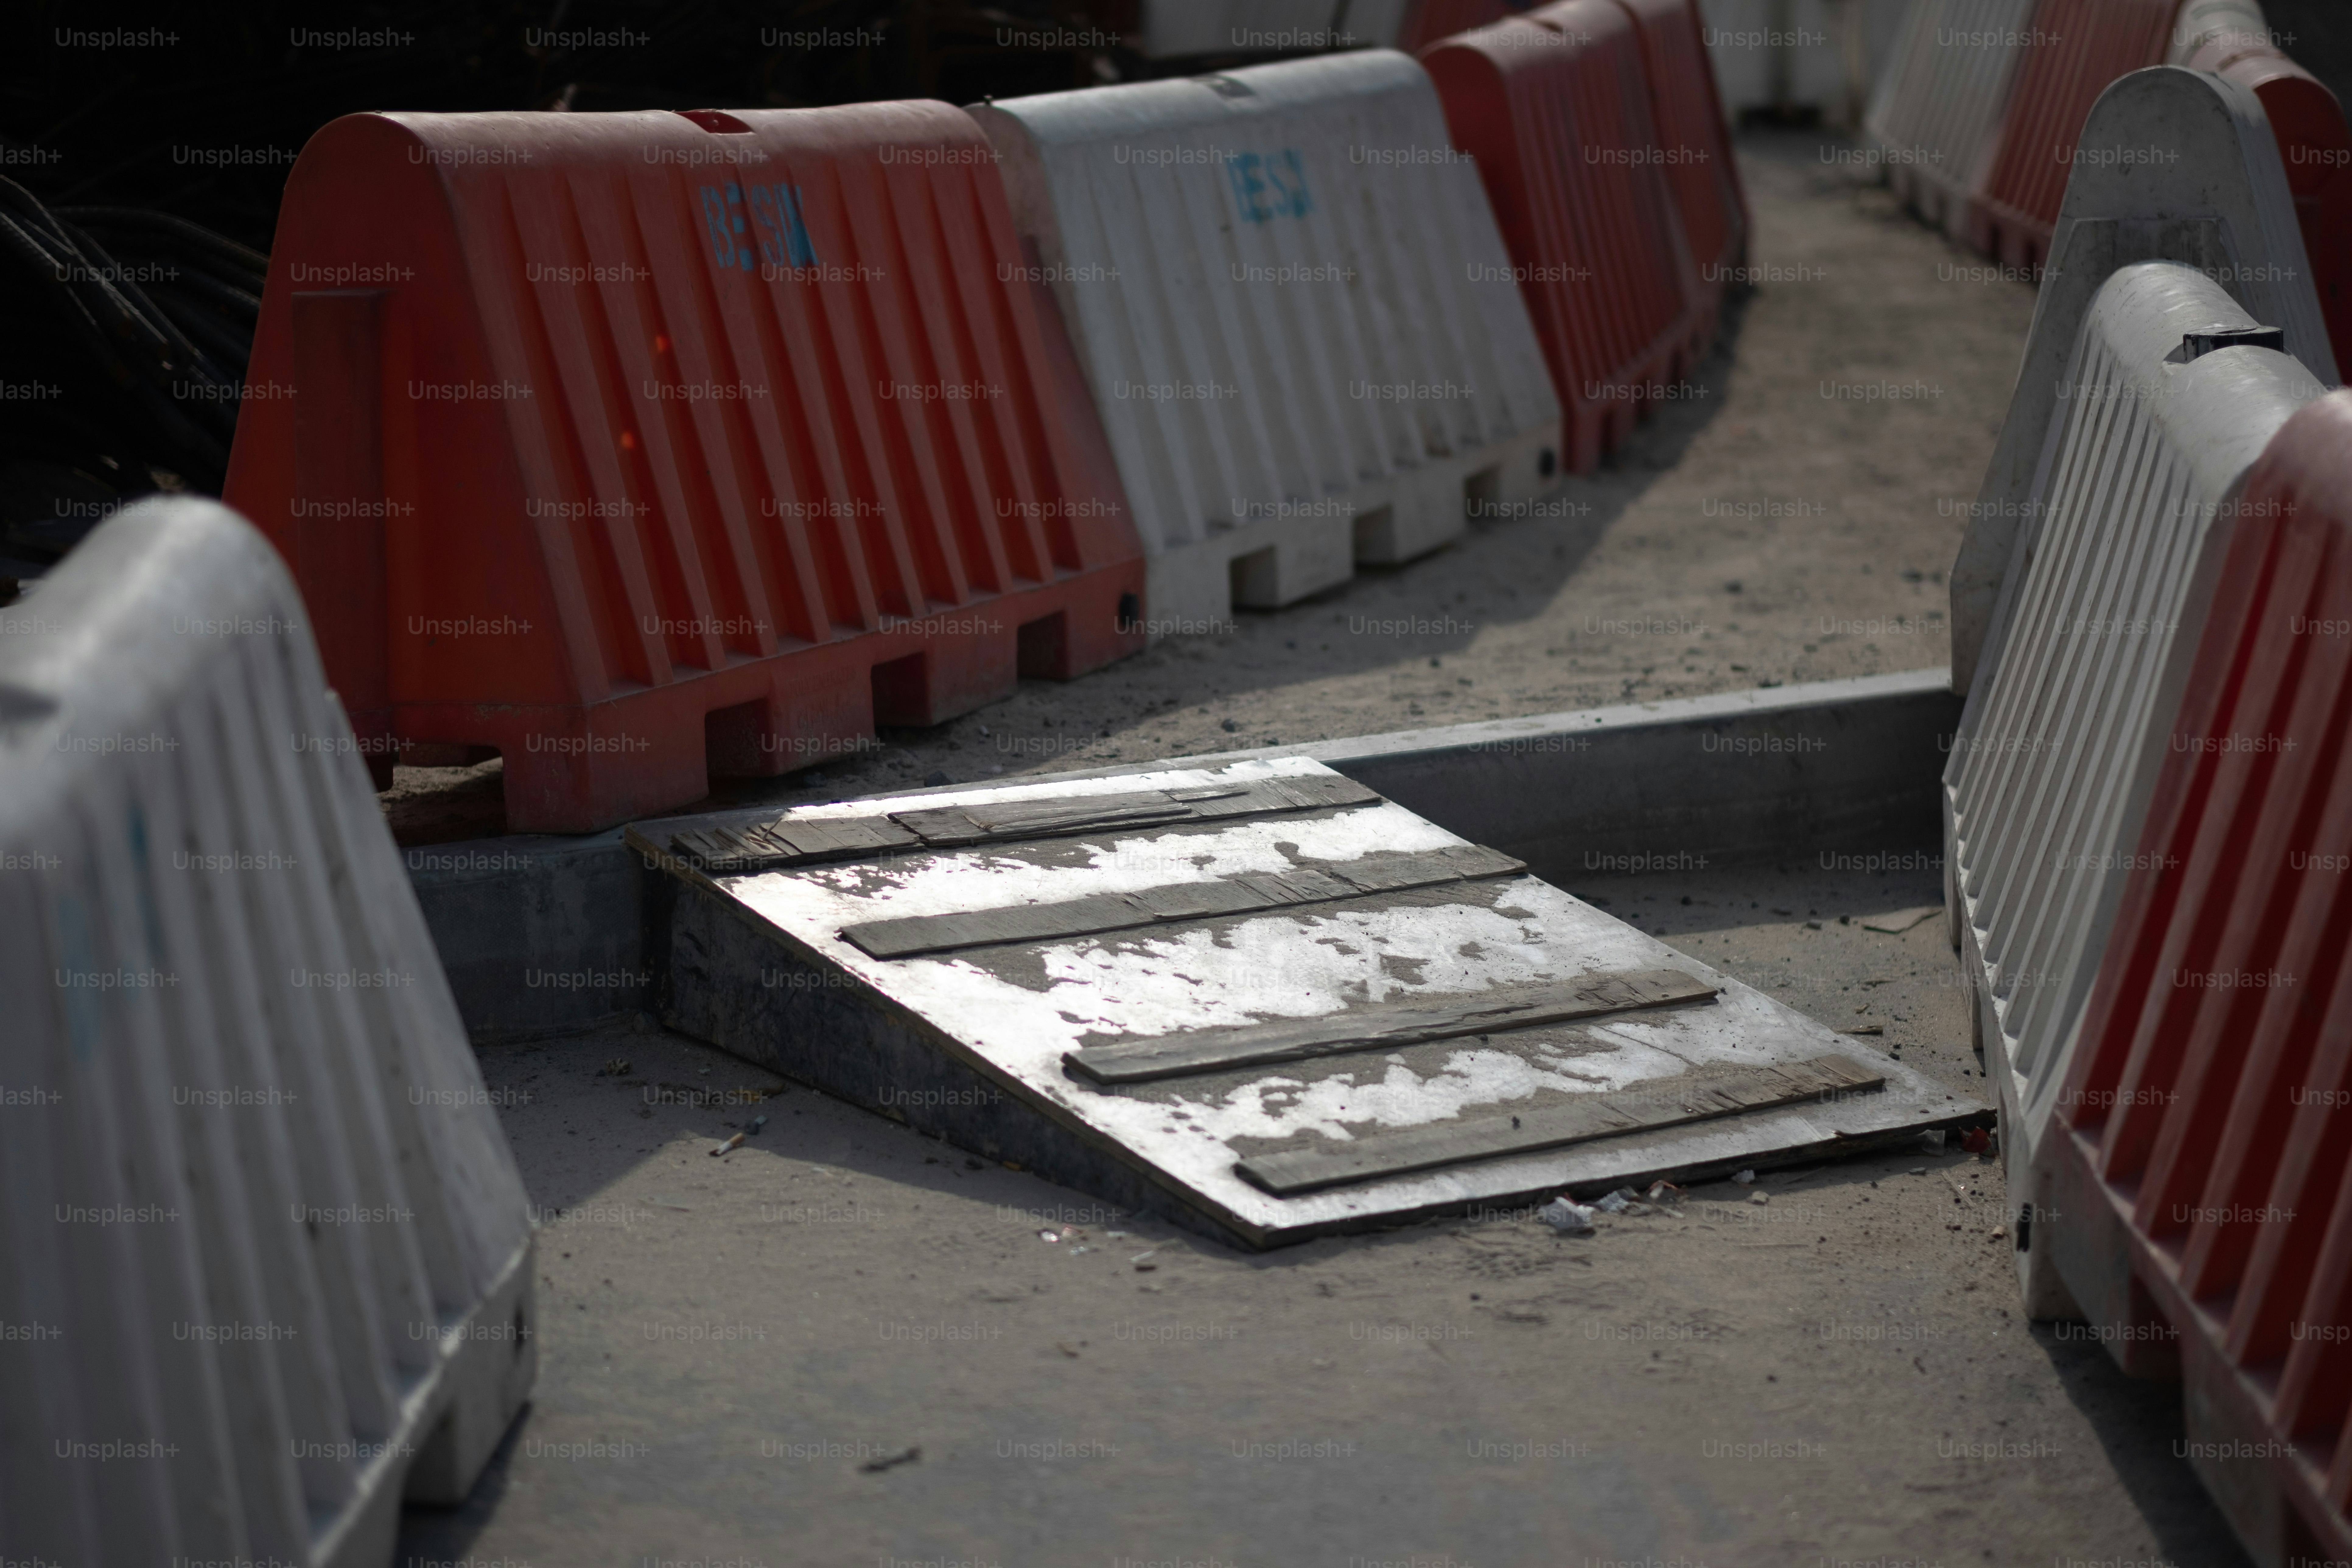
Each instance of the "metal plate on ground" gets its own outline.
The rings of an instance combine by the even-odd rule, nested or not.
[[[1933,1082],[1302,757],[1100,779],[1048,781],[638,824],[629,838],[679,879],[666,975],[672,1025],[950,1140],[1117,1201],[1188,1216],[1259,1247],[1554,1193],[1780,1163],[1981,1114]],[[1040,823],[1047,837],[974,837],[967,822]]]

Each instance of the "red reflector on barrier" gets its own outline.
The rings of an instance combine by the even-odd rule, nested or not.
[[[2077,159],[2077,140],[2093,104],[2116,79],[2163,62],[2179,0],[2040,0],[1983,182],[1972,195],[1969,226],[1972,247],[2013,268],[2043,266],[2070,174]],[[2167,149],[2143,149],[2148,166],[2161,172]]]
[[[1570,468],[1590,474],[1602,451],[1623,442],[1644,408],[1670,395],[1708,343],[1714,312],[1699,296],[1696,272],[1654,125],[1639,36],[1630,16],[1609,0],[1567,0],[1536,14],[1445,39],[1422,58],[1439,89],[1454,144],[1475,157],[1561,402]]]
[[[2352,393],[2336,391],[2283,425],[2245,481],[2231,541],[2057,1116],[2065,1134],[2045,1140],[2054,1260],[2077,1302],[2095,1323],[2126,1326],[2157,1312],[2187,1381],[2189,1454],[2256,1558],[2274,1562],[2285,1548],[2335,1559],[2352,1554],[2352,1209],[2346,1116],[2352,1115]],[[2102,1334],[2128,1365],[2124,1341]]]
[[[315,135],[289,177],[226,490],[292,563],[362,745],[461,742],[502,752],[509,831],[583,831],[701,798],[709,773],[778,773],[869,744],[875,723],[930,724],[1012,693],[1019,672],[1066,679],[1140,646],[1142,560],[1116,474],[1055,308],[1015,242],[991,150],[966,116],[944,103],[902,102],[812,110],[348,116]]]

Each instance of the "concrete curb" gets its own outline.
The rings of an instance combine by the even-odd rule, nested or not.
[[[1874,856],[1934,850],[1940,842],[1940,772],[1961,707],[1941,668],[1175,759],[1157,759],[1039,777],[1101,777],[1275,755],[1312,756],[1466,838],[1517,855],[1545,879],[1568,887],[1603,877],[1812,856],[1849,857],[1858,871]],[[468,1027],[477,1042],[570,1031],[649,1005],[649,939],[659,921],[659,891],[615,830],[578,837],[520,836],[404,850],[404,858]],[[774,815],[773,805],[744,808],[746,820]]]

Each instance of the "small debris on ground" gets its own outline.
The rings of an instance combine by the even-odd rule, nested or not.
[[[1756,1179],[1756,1172],[1752,1168],[1740,1170],[1730,1178],[1736,1184],[1751,1184]]]
[[[628,1075],[632,1070],[632,1064],[625,1058],[616,1058],[609,1060],[597,1069],[596,1076],[612,1076],[616,1077]]]
[[[1566,1235],[1590,1234],[1593,1228],[1594,1209],[1573,1202],[1563,1196],[1551,1200],[1537,1211],[1538,1216],[1560,1233]]]
[[[1923,906],[1864,919],[1864,930],[1885,934],[1904,934],[1927,920],[1944,912],[1942,906]]]
[[[717,1157],[727,1153],[739,1147],[744,1142],[746,1134],[739,1131],[723,1142],[709,1152],[712,1157]]]
[[[1842,1034],[1855,1037],[1876,1037],[1884,1035],[1884,1025],[1871,1024],[1838,1031]]]
[[[1769,1205],[1769,1193],[1759,1191],[1750,1194],[1748,1201],[1754,1205]]]
[[[911,1447],[899,1453],[882,1457],[866,1462],[859,1467],[860,1470],[866,1473],[879,1473],[905,1464],[919,1462],[921,1453],[919,1447]]]

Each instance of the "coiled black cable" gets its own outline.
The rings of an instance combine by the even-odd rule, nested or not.
[[[160,489],[219,493],[226,473],[267,267],[267,258],[196,225],[167,215],[119,206],[49,209],[21,184],[0,180],[0,578],[26,576],[61,555],[119,501]]]

